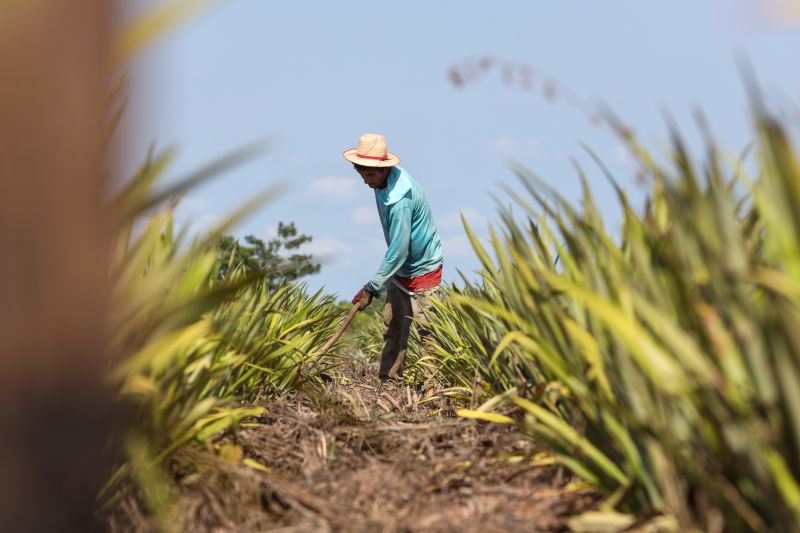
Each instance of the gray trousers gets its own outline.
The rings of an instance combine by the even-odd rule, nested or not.
[[[421,327],[419,332],[423,351],[426,339],[431,334],[425,326],[427,320],[424,313],[432,305],[424,292],[416,293],[413,297],[407,294],[393,283],[388,286],[384,314],[384,343],[381,358],[379,376],[381,380],[402,377],[412,322],[411,318],[419,322]]]

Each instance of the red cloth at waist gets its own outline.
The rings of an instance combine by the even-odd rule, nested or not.
[[[414,278],[406,278],[399,276],[395,276],[395,278],[403,287],[412,292],[416,292],[422,290],[431,289],[438,286],[441,282],[442,272],[443,268],[441,265],[437,270]]]

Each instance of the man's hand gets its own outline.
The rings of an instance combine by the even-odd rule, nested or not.
[[[354,305],[359,304],[359,310],[363,310],[372,302],[373,296],[362,288],[354,297],[350,302]]]

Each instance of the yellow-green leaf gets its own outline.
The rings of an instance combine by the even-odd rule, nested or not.
[[[456,411],[457,416],[465,418],[477,419],[489,422],[505,424],[515,424],[514,420],[507,416],[495,413],[485,412],[467,409],[460,409]]]

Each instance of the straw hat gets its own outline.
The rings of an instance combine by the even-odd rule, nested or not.
[[[397,165],[401,160],[398,156],[387,151],[387,146],[386,141],[383,135],[371,133],[368,133],[361,136],[357,147],[344,152],[344,156],[348,161],[362,166],[375,167],[389,167]]]

